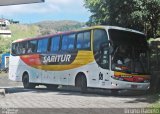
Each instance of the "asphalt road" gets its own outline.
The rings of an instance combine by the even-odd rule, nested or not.
[[[140,109],[144,108],[149,107],[158,100],[157,98],[153,98],[149,95],[147,95],[144,93],[136,91],[123,91],[119,93],[120,94],[115,96],[110,93],[110,91],[94,90],[89,90],[89,92],[84,94],[80,93],[77,89],[65,86],[55,91],[52,91],[48,90],[43,86],[41,86],[35,89],[24,89],[22,85],[22,83],[18,82],[19,83],[8,80],[7,74],[0,74],[0,88],[4,88],[6,92],[5,96],[1,95],[0,98],[0,106],[1,110],[0,113],[6,114],[7,111],[13,114],[33,114],[31,113],[38,114],[54,114],[52,113],[59,114],[71,114],[69,113],[78,114],[95,114],[99,113],[104,114],[127,114],[129,110],[132,110],[129,108],[136,108]]]

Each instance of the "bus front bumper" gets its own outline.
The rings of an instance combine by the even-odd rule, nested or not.
[[[129,82],[123,81],[112,79],[111,79],[110,83],[111,81],[110,85],[111,83],[110,88],[113,89],[128,89],[131,90],[129,89],[134,90],[148,90],[150,87],[150,83],[141,83]]]

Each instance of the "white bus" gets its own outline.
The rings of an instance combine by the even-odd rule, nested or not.
[[[115,91],[126,89],[141,90],[145,90],[149,89],[150,85],[150,76],[148,68],[148,59],[147,54],[148,50],[148,46],[145,35],[143,33],[133,30],[119,27],[109,26],[95,26],[93,27],[85,28],[81,30],[64,33],[62,33],[46,36],[35,38],[30,38],[18,40],[13,42],[12,45],[10,60],[9,65],[9,79],[16,81],[22,81],[25,88],[34,88],[38,85],[46,85],[50,89],[56,89],[60,85],[69,85],[79,87],[83,93],[89,88],[98,88],[109,89]]]

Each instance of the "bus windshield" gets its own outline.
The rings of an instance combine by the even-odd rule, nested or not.
[[[128,73],[145,74],[147,74],[149,70],[148,69],[148,56],[147,58],[148,45],[146,41],[145,35],[138,33],[125,31],[119,30],[110,29],[109,32],[109,33],[113,48],[113,51],[111,55],[111,67],[113,71],[118,71]]]

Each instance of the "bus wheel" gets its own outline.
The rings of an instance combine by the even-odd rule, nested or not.
[[[58,85],[55,85],[50,84],[46,85],[46,86],[48,90],[56,90],[58,87]]]
[[[87,91],[87,81],[85,76],[82,76],[81,78],[80,85],[81,93],[86,93]]]
[[[120,90],[112,89],[111,92],[112,95],[118,95],[119,91]]]
[[[35,88],[36,85],[32,83],[29,82],[29,77],[27,73],[26,72],[23,76],[23,79],[22,80],[24,88],[28,89],[32,89]]]
[[[6,68],[5,71],[5,73],[8,73],[9,69],[10,68]]]

